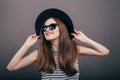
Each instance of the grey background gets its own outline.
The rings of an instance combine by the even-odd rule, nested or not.
[[[0,80],[39,80],[40,78],[40,73],[34,69],[34,65],[29,66],[14,72],[9,72],[6,68],[7,65],[13,56],[22,45],[25,41],[27,37],[31,34],[35,33],[34,28],[34,26],[35,20],[39,13],[45,9],[53,7],[56,8],[63,10],[72,18],[74,25],[75,28],[84,32],[87,36],[96,41],[104,45],[111,50],[110,54],[107,56],[100,57],[96,56],[81,56],[79,57],[80,69],[81,75],[80,73],[81,80],[95,80],[93,79],[102,80],[112,79],[113,80],[120,79],[120,57],[119,59],[120,53],[120,42],[119,44],[120,39],[119,34],[120,36],[119,28],[120,30],[120,0],[0,0]],[[37,47],[37,44],[31,48],[30,49],[27,54],[35,48]]]

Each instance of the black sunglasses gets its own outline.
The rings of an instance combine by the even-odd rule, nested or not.
[[[41,32],[45,32],[47,29],[48,28],[50,29],[48,30],[53,30],[57,28],[55,27],[59,24],[55,23],[53,23],[47,26],[48,25],[45,25],[43,26],[41,30],[43,31]]]

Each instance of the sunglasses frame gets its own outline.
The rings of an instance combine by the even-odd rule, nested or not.
[[[47,29],[48,27],[50,31],[51,30],[55,30],[58,24],[56,23],[52,23],[48,25],[44,25],[41,30],[43,31],[41,32],[45,32]]]

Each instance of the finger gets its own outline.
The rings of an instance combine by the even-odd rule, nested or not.
[[[37,36],[37,39],[40,39],[40,36]]]
[[[82,31],[79,31],[75,29],[74,28],[74,32],[77,34],[78,34]]]
[[[81,34],[85,34],[81,31],[77,31]]]
[[[75,28],[74,31],[76,34],[78,32]]]
[[[36,34],[32,34],[29,36],[36,36]]]
[[[36,35],[32,34],[28,37],[33,38],[35,38]]]
[[[70,34],[73,35],[75,37],[77,36],[73,33]]]
[[[36,35],[31,35],[32,38],[36,38]]]

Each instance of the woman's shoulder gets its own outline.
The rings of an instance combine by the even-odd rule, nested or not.
[[[78,55],[80,55],[80,49],[81,45],[80,44],[76,44],[77,52]]]

